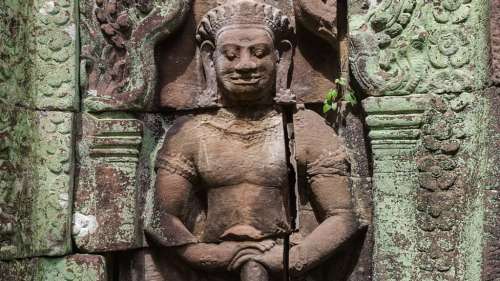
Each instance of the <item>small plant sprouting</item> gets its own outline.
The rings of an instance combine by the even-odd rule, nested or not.
[[[333,112],[337,112],[339,105],[340,102],[344,101],[353,106],[357,104],[357,100],[353,92],[348,90],[346,90],[344,94],[339,99],[339,94],[337,90],[335,89],[330,89],[326,95],[325,98],[323,106],[323,113],[328,113],[331,109]],[[339,78],[341,79],[335,79],[335,84],[342,86],[345,86],[347,82],[344,78]]]

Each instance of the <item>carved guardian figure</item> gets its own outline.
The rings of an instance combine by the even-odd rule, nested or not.
[[[317,113],[304,109],[295,110],[294,118],[296,127],[308,130],[297,130],[295,136],[297,165],[303,172],[297,175],[307,183],[299,193],[305,196],[300,199],[310,203],[319,223],[310,233],[300,234],[293,227],[290,194],[294,189],[289,181],[283,113],[276,102],[291,102],[293,98],[286,86],[292,55],[293,30],[287,17],[278,9],[269,5],[248,0],[232,1],[210,10],[201,21],[197,33],[208,91],[223,104],[222,108],[178,118],[168,132],[156,161],[156,221],[146,230],[149,236],[170,254],[168,280],[281,280],[286,273],[299,280],[306,277],[321,281],[326,275],[319,270],[345,244],[359,227],[353,210],[348,183],[349,161],[342,141]],[[343,280],[345,273],[338,271],[336,280]]]

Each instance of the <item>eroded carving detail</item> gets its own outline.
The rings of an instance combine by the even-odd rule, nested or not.
[[[112,114],[94,115],[86,113],[82,115],[82,130],[78,150],[78,170],[79,170],[75,195],[75,216],[73,228],[73,235],[77,246],[87,251],[107,251],[133,248],[141,245],[141,239],[137,233],[138,215],[137,201],[139,189],[137,185],[137,169],[142,141],[143,126],[142,122],[126,114]]]
[[[474,50],[474,46],[486,46],[481,36],[467,31],[470,27],[479,22],[478,18],[470,16],[472,8],[482,4],[471,1],[447,1],[434,4],[416,0],[406,0],[397,2],[385,1],[372,7],[364,14],[353,15],[351,19],[351,49],[350,58],[353,72],[360,85],[372,95],[406,95],[414,93],[457,93],[479,88],[485,86],[484,63],[477,66],[476,71],[470,69],[470,61],[476,59],[486,60],[485,55],[480,55]]]
[[[427,67],[425,60],[425,32],[420,25],[415,23],[420,13],[414,13],[422,8],[420,1],[411,0],[394,2],[384,2],[375,7],[369,7],[375,11],[351,20],[350,45],[350,53],[351,67],[359,84],[372,95],[405,95],[413,93]]]
[[[59,112],[35,112],[18,108],[10,109],[2,107],[0,118],[0,184],[1,188],[0,207],[0,228],[1,232],[0,257],[5,258],[17,258],[32,255],[48,255],[65,254],[69,249],[70,204],[69,200],[72,189],[73,163],[71,144],[72,140],[72,114]]]
[[[101,111],[106,110],[143,109],[149,109],[153,93],[156,89],[157,73],[154,56],[154,48],[156,43],[174,32],[183,20],[190,6],[190,0],[162,1],[157,2],[141,0],[120,1],[108,0],[87,0],[81,2],[81,11],[83,16],[82,29],[82,36],[83,40],[81,69],[84,94],[84,106],[89,110]]]
[[[465,189],[464,182],[465,168],[463,162],[456,156],[466,135],[463,126],[463,121],[457,113],[467,107],[470,101],[470,94],[463,93],[456,95],[450,94],[442,96],[432,96],[431,101],[431,106],[424,114],[422,130],[422,137],[423,149],[417,162],[420,187],[417,192],[417,224],[420,229],[418,242],[420,277],[418,278],[433,280],[438,278],[444,280],[456,280],[459,267],[459,234],[461,227],[459,223],[464,217],[463,211],[465,200]]]
[[[52,1],[36,0],[32,8],[35,15],[31,28],[34,36],[29,42],[33,41],[29,48],[30,53],[34,54],[29,60],[34,65],[29,71],[31,86],[30,90],[34,100],[34,107],[42,109],[74,110],[78,108],[79,101],[76,89],[76,76],[74,71],[77,65],[75,61],[77,34],[74,11],[75,2],[70,0],[56,0]]]
[[[28,9],[28,4],[24,2],[22,3],[10,3],[3,1],[0,5],[0,40],[3,42],[0,47],[0,55],[2,58],[0,61],[0,103],[11,105],[19,104],[24,98],[29,99],[29,97],[23,97],[28,90],[22,82],[27,80],[27,74],[25,68],[28,61],[28,50],[27,46],[28,38],[28,17],[26,13]]]

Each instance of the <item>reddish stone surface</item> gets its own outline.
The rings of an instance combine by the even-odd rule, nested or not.
[[[298,278],[316,275],[322,280],[347,280],[361,249],[359,236],[367,230],[359,224],[349,188],[350,159],[344,142],[322,116],[301,106],[295,111],[288,105],[293,99],[287,80],[293,53],[290,43],[294,40],[290,21],[282,11],[262,3],[246,0],[227,3],[208,12],[197,29],[197,39],[200,46],[200,56],[206,79],[205,92],[225,107],[209,111],[197,112],[177,118],[169,130],[157,155],[154,209],[150,223],[146,228],[150,246],[162,247],[173,256],[169,271],[172,276],[169,280],[199,280],[227,280],[262,281],[279,280],[288,275]],[[297,166],[298,191],[294,187],[293,164]],[[297,225],[296,217],[306,213],[309,217]],[[288,106],[275,106],[275,101]],[[289,242],[289,234],[296,233]]]
[[[487,158],[488,167],[485,168],[486,175],[483,177],[481,185],[491,189],[483,191],[485,209],[484,224],[485,241],[483,255],[483,271],[482,280],[487,281],[494,281],[500,279],[500,192],[498,189],[498,180],[500,176],[500,157],[498,152],[500,149],[500,112],[498,109],[500,106],[500,88],[493,88],[486,92],[489,98],[490,96],[492,102],[490,107],[491,117],[488,127],[487,135],[489,145],[487,151]]]
[[[138,231],[140,213],[137,206],[138,193],[137,180],[137,172],[139,153],[142,140],[142,123],[138,120],[126,115],[110,116],[96,116],[86,113],[81,115],[81,130],[79,140],[77,169],[78,173],[76,182],[73,235],[78,249],[88,252],[101,252],[123,250],[138,247],[141,243],[141,236]]]

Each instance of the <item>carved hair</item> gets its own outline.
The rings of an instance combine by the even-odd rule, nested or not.
[[[206,13],[198,25],[196,37],[200,44],[208,40],[214,43],[218,35],[226,28],[235,25],[257,26],[265,28],[273,38],[275,42],[279,42],[290,37],[293,32],[293,29],[287,16],[279,9],[270,5],[249,0],[235,0],[212,9]]]

